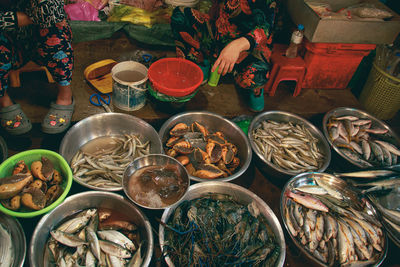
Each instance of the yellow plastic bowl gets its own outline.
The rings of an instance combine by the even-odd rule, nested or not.
[[[29,167],[33,161],[41,160],[42,156],[46,157],[51,160],[56,170],[59,171],[63,178],[63,181],[61,185],[63,192],[59,198],[50,205],[40,210],[34,211],[25,210],[19,211],[13,211],[6,208],[0,204],[0,211],[11,216],[25,218],[29,218],[44,214],[55,208],[57,206],[64,200],[68,193],[71,187],[73,178],[71,169],[65,159],[59,154],[55,152],[49,150],[39,149],[33,149],[35,150],[30,150],[19,153],[9,158],[3,162],[0,166],[0,179],[11,176],[14,167],[17,162],[23,159]]]

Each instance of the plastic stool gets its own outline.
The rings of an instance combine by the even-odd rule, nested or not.
[[[278,86],[281,81],[296,81],[296,86],[293,95],[295,97],[300,94],[304,77],[305,76],[306,68],[304,60],[299,56],[295,58],[286,58],[285,53],[287,46],[280,44],[274,44],[271,60],[273,66],[269,79],[264,88],[265,92],[269,92],[269,96],[274,96],[276,90]]]
[[[52,76],[45,66],[41,66],[32,61],[29,61],[29,62],[20,68],[15,70],[11,70],[9,74],[10,80],[10,86],[13,87],[20,87],[21,85],[20,77],[20,73],[25,72],[29,72],[44,71],[46,74],[49,83],[54,83],[53,77]]]

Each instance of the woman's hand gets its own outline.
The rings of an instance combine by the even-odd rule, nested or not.
[[[218,66],[218,73],[224,75],[227,73],[232,71],[236,62],[238,59],[241,52],[249,49],[250,45],[249,41],[245,38],[241,37],[229,43],[221,52],[219,56],[213,66],[211,70],[213,72]]]
[[[33,23],[30,17],[26,14],[22,12],[17,11],[19,12],[17,12],[18,26],[21,27],[26,26],[31,24]]]

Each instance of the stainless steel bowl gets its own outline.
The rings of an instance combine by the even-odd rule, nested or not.
[[[285,227],[294,244],[296,245],[299,250],[315,263],[321,266],[327,267],[328,265],[319,260],[310,253],[290,232],[286,221],[285,216],[284,210],[287,205],[287,198],[286,194],[289,190],[293,190],[294,188],[309,185],[316,185],[315,181],[313,177],[317,177],[323,180],[345,196],[351,199],[357,197],[357,193],[352,190],[345,181],[333,175],[327,173],[313,172],[306,172],[293,177],[287,182],[283,189],[281,194],[280,205],[281,217]],[[386,256],[388,247],[388,242],[387,237],[385,231],[383,231],[385,244],[384,245],[383,250],[380,256],[372,266],[379,266],[384,260]],[[368,209],[368,214],[371,215],[376,216],[376,211],[371,205],[367,205]]]
[[[26,252],[26,239],[25,234],[21,225],[17,219],[6,214],[0,213],[0,223],[6,231],[10,234],[13,248],[13,253],[12,257],[14,260],[10,267],[22,267],[24,264]],[[1,241],[0,248],[2,245],[3,239]]]
[[[271,179],[275,180],[281,184],[286,183],[288,179],[300,173],[292,171],[283,169],[276,165],[266,160],[262,154],[258,149],[252,137],[252,132],[260,126],[261,122],[266,120],[270,120],[278,122],[290,122],[298,124],[302,124],[310,131],[312,135],[318,139],[318,147],[325,156],[324,163],[317,171],[322,172],[326,170],[330,163],[331,159],[331,151],[329,145],[320,130],[307,120],[295,114],[283,111],[268,111],[260,114],[253,118],[253,119],[249,126],[248,135],[253,152],[257,155],[256,160],[257,165],[261,171],[267,178],[271,177]]]
[[[234,200],[242,204],[247,205],[254,201],[262,215],[264,216],[272,230],[280,247],[280,255],[276,262],[276,266],[283,266],[286,254],[286,246],[282,228],[276,216],[269,206],[259,197],[257,195],[245,188],[235,184],[218,181],[208,181],[210,182],[198,183],[190,186],[189,190],[184,199],[185,200],[192,200],[201,197],[210,193],[225,194],[233,197]],[[176,205],[169,208],[165,209],[161,219],[162,223],[167,223],[170,217],[178,205]],[[161,251],[164,251],[164,243],[165,239],[164,234],[165,227],[160,223],[159,230],[159,236]],[[168,255],[165,259],[169,267],[175,266],[174,265]]]
[[[335,145],[333,143],[329,137],[328,128],[327,130],[327,125],[329,118],[333,116],[336,117],[344,116],[348,115],[360,117],[358,118],[363,119],[370,119],[372,122],[371,128],[379,128],[386,129],[389,131],[383,135],[386,138],[390,139],[390,141],[398,147],[400,147],[400,139],[392,129],[385,123],[379,119],[368,113],[364,111],[358,109],[345,107],[340,107],[332,110],[326,113],[323,118],[322,127],[323,132],[330,145],[334,150],[340,157],[340,159],[353,165],[349,167],[365,168],[365,166],[353,160],[348,157]]]
[[[110,136],[114,136],[126,134],[135,134],[146,140],[149,140],[151,145],[150,150],[150,154],[156,154],[163,153],[162,144],[158,135],[154,128],[149,124],[141,119],[128,114],[118,113],[100,113],[86,118],[80,121],[71,127],[62,139],[60,146],[59,153],[70,163],[72,158],[80,148],[88,142],[99,137]],[[90,185],[87,184],[79,179],[74,177],[74,180],[80,184],[91,189],[106,191],[117,191],[122,190],[122,186],[107,188],[107,189]]]
[[[42,217],[36,226],[32,236],[29,251],[30,267],[40,267],[47,266],[48,262],[44,260],[45,250],[46,243],[50,235],[50,231],[66,218],[82,210],[90,208],[104,208],[123,212],[128,218],[131,221],[137,225],[141,236],[145,242],[144,258],[143,259],[142,266],[149,266],[154,249],[153,236],[150,222],[146,216],[140,209],[122,196],[112,192],[94,191],[89,191],[69,196],[64,202],[49,213]]]
[[[162,154],[151,154],[135,159],[125,170],[122,183],[123,189],[125,193],[131,201],[140,206],[149,209],[164,209],[175,204],[180,202],[184,197],[188,190],[190,183],[190,179],[185,167],[177,160],[169,156]],[[184,184],[186,184],[186,188],[178,200],[174,203],[168,205],[166,204],[160,206],[156,204],[152,205],[146,205],[136,200],[134,195],[132,195],[129,189],[129,182],[131,177],[135,172],[144,167],[151,166],[162,166],[169,165],[171,164],[176,166],[180,175],[180,179],[182,179]]]
[[[247,138],[243,131],[234,123],[223,117],[214,113],[203,111],[194,111],[192,112],[184,112],[171,117],[162,126],[159,131],[159,135],[163,144],[165,144],[169,136],[169,131],[177,124],[181,122],[185,123],[189,125],[196,121],[203,125],[211,132],[221,131],[230,142],[238,148],[238,157],[240,160],[240,167],[231,176],[213,179],[215,181],[231,181],[241,176],[249,167],[252,157],[251,147]],[[204,179],[190,175],[190,179],[199,182],[209,181],[211,179]]]

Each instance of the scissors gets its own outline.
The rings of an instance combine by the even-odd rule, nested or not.
[[[90,103],[98,107],[102,106],[104,108],[106,112],[112,112],[109,106],[111,98],[110,94],[106,94],[95,93],[91,95],[89,99]]]

